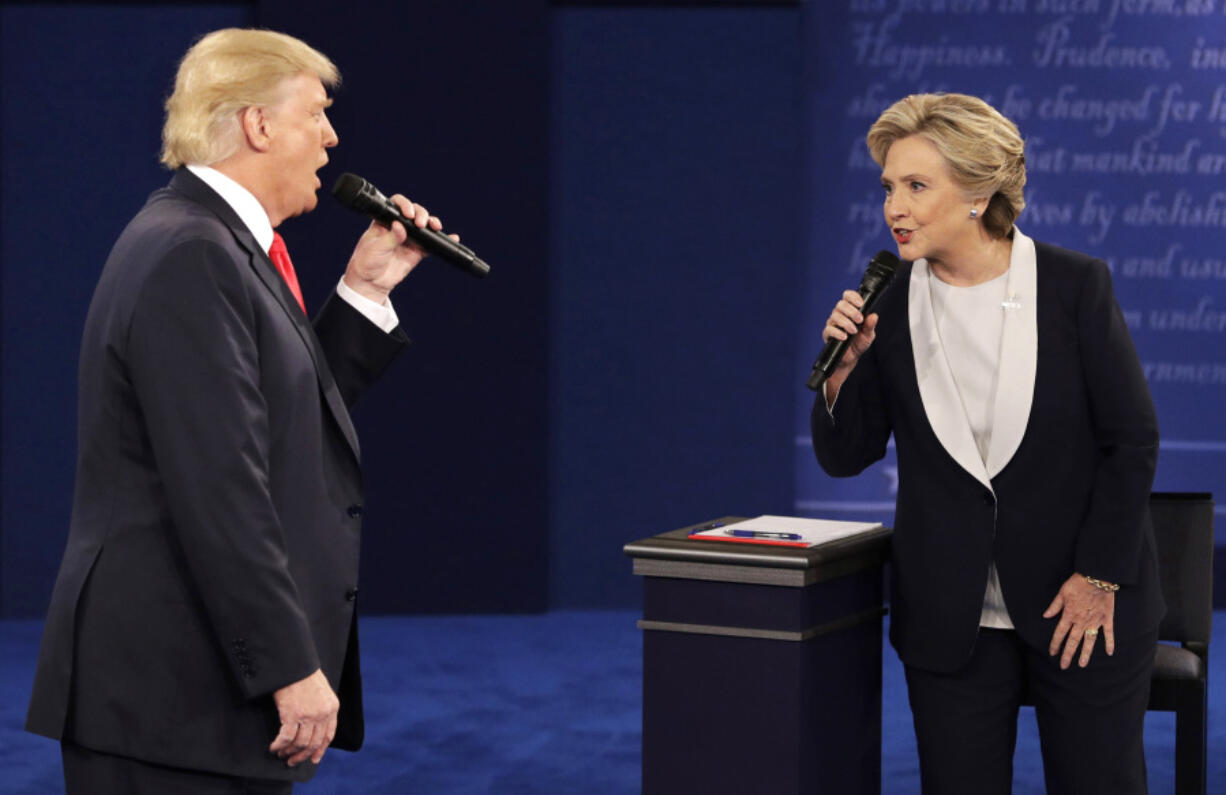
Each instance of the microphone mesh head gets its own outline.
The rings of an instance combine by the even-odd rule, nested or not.
[[[899,257],[886,250],[881,250],[871,260],[861,281],[860,292],[864,295],[879,293],[891,282],[900,263]]]
[[[333,196],[342,204],[353,209],[364,186],[365,180],[351,173],[345,172],[338,178],[332,190]]]
[[[870,263],[870,267],[873,265],[878,265],[887,268],[891,273],[896,270],[900,263],[899,257],[887,250],[881,250],[875,255]]]

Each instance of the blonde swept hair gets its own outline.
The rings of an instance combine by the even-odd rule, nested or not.
[[[274,104],[283,80],[303,73],[314,74],[329,88],[335,88],[340,82],[339,70],[328,58],[297,38],[269,30],[229,28],[207,34],[188,50],[179,66],[173,92],[166,101],[161,162],[173,170],[187,164],[210,165],[225,159],[238,150],[240,143],[239,112],[248,107]]]
[[[1003,238],[1009,234],[1014,222],[1025,206],[1023,191],[1026,181],[1024,142],[1015,124],[981,99],[965,94],[932,93],[907,96],[884,111],[867,133],[866,141],[870,154],[877,164],[884,167],[885,158],[893,142],[917,134],[934,144],[949,166],[956,182],[971,196],[990,198],[982,220],[986,232],[993,238]]]

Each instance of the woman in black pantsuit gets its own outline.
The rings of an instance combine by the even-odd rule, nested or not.
[[[1024,145],[1015,125],[974,96],[933,94],[909,96],[886,110],[867,134],[870,152],[882,168],[884,215],[904,262],[890,287],[866,319],[859,294],[847,290],[830,315],[822,337],[853,340],[814,406],[811,431],[818,460],[831,476],[852,476],[882,457],[892,434],[900,463],[893,560],[891,640],[905,666],[925,793],[1009,793],[1017,713],[1024,692],[1035,701],[1048,793],[1146,793],[1142,727],[1162,606],[1148,499],[1157,455],[1158,431],[1152,400],[1103,261],[1029,239],[1013,223],[1024,206]]]

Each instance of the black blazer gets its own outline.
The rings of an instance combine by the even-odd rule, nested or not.
[[[321,668],[342,702],[336,747],[357,749],[363,733],[355,612],[362,496],[358,441],[346,408],[408,342],[401,331],[387,335],[334,295],[310,324],[268,258],[230,207],[196,176],[182,169],[166,188],[156,192],[120,236],[104,268],[85,325],[79,373],[79,449],[72,522],[65,554],[51,600],[27,721],[28,730],[98,750],[169,765],[250,777],[306,780],[315,772],[308,762],[292,770],[266,751],[279,725],[271,693]]]
[[[1006,606],[1019,635],[1032,647],[1047,649],[1056,621],[1041,614],[1073,571],[1119,583],[1113,624],[1120,645],[1156,627],[1163,613],[1148,500],[1156,461],[1158,434],[1152,400],[1123,317],[1114,299],[1107,265],[1082,254],[1031,241],[1016,229],[991,448],[986,463],[976,450],[931,319],[926,265],[904,263],[878,306],[877,338],[840,389],[831,417],[820,395],[810,416],[814,447],[823,470],[835,477],[853,476],[883,456],[892,433],[896,444],[899,478],[893,540],[891,641],[906,664],[939,672],[954,672],[969,658],[976,640],[990,562],[995,561]]]

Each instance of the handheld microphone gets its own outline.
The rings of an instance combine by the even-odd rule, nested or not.
[[[420,228],[410,219],[406,218],[395,204],[365,179],[351,173],[344,173],[338,179],[332,191],[333,195],[342,205],[368,216],[380,224],[390,228],[394,221],[400,221],[406,230],[409,239],[429,253],[437,255],[451,264],[479,277],[487,277],[491,268],[471,250],[440,232],[427,228]]]
[[[875,255],[870,262],[860,284],[858,291],[864,302],[860,311],[866,319],[879,296],[883,293],[892,280],[899,263],[898,257],[889,251],[882,250]],[[832,338],[828,340],[814,364],[812,373],[807,382],[807,387],[816,392],[835,369],[852,338],[843,340]]]

